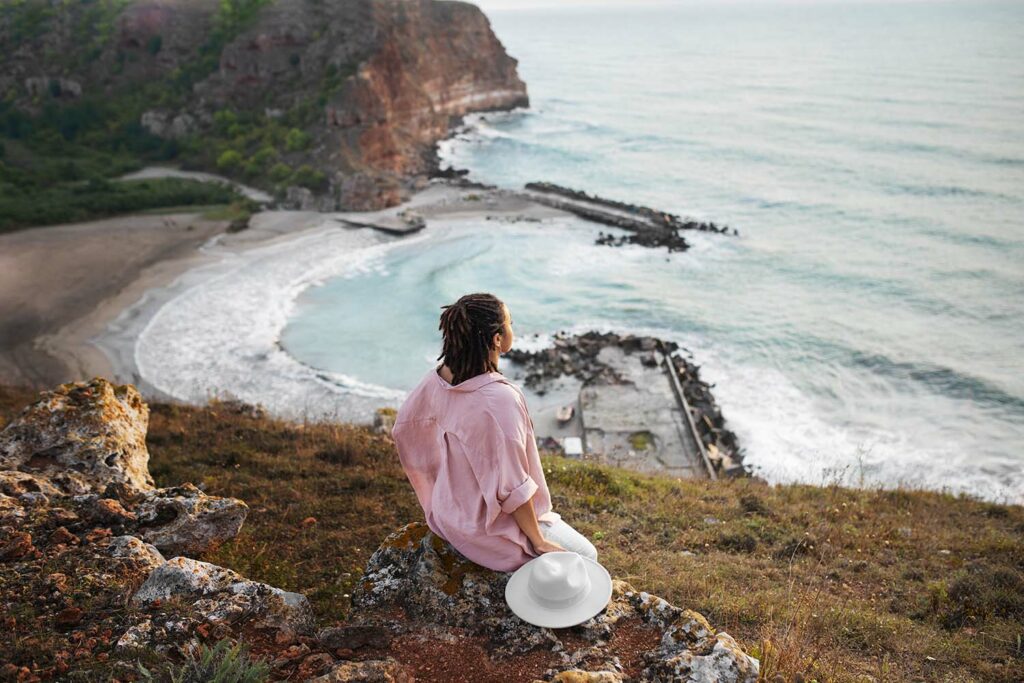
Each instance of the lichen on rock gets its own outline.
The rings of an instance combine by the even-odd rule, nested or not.
[[[216,547],[224,541],[234,537],[240,529],[247,514],[248,506],[240,499],[208,496],[191,483],[175,487],[156,490],[143,494],[134,511],[138,519],[140,534],[143,539],[170,554],[196,554]]]
[[[511,613],[503,594],[511,573],[494,571],[472,563],[422,522],[413,522],[388,535],[372,555],[352,597],[354,622],[373,623],[377,613],[389,606],[399,605],[409,619],[425,627],[458,629],[489,638],[492,657],[500,659],[542,647],[558,653],[562,663],[550,670],[546,680],[575,681],[621,681],[624,675],[622,664],[608,649],[622,623],[637,623],[662,635],[657,645],[644,655],[644,666],[638,680],[752,683],[758,678],[759,661],[745,653],[727,633],[717,633],[701,614],[677,607],[657,596],[636,589],[627,582],[613,579],[611,600],[601,612],[581,624],[564,630],[535,627]],[[583,645],[565,646],[568,640],[581,640]]]
[[[99,377],[87,382],[66,383],[46,392],[0,432],[0,469],[21,471],[48,478],[51,484],[64,493],[73,494],[103,490],[109,483],[120,483],[140,491],[154,489],[154,482],[148,470],[149,454],[144,440],[148,426],[149,409],[133,385],[115,385]]]

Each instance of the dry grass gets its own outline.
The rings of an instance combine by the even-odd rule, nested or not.
[[[679,605],[696,609],[762,659],[765,681],[1024,681],[1024,509],[931,492],[863,490],[795,485],[771,486],[755,480],[681,481],[545,455],[543,460],[556,511],[597,545],[602,563],[615,576]],[[148,441],[153,475],[163,487],[191,480],[211,494],[244,498],[252,512],[238,538],[203,558],[311,598],[322,623],[341,622],[350,610],[349,594],[369,557],[388,532],[423,515],[388,438],[358,427],[310,422],[301,424],[249,417],[215,401],[202,409],[153,403]],[[34,393],[0,390],[0,424],[34,398]]]

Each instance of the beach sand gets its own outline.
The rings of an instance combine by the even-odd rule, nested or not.
[[[198,248],[212,237],[227,230],[228,221],[203,220],[198,212],[124,216],[81,223],[38,227],[0,235],[0,319],[4,320],[0,333],[0,380],[42,389],[67,381],[86,379],[98,375],[113,379],[113,368],[108,357],[88,340],[101,331],[122,309],[138,300],[145,290],[169,281],[198,261]]]
[[[173,400],[141,379],[134,364],[134,332],[163,305],[159,292],[189,270],[222,258],[226,252],[236,252],[291,238],[335,219],[373,222],[394,217],[404,209],[414,209],[429,221],[489,217],[510,220],[533,219],[565,213],[524,200],[519,194],[434,183],[402,205],[374,213],[322,213],[310,211],[265,211],[254,214],[246,231],[227,233],[229,220],[206,220],[198,213],[135,214],[80,223],[37,227],[0,235],[0,381],[42,390],[63,382],[88,380],[95,376],[135,384],[146,399]],[[128,312],[133,318],[132,325],[119,324],[122,335],[110,334],[114,322]]]

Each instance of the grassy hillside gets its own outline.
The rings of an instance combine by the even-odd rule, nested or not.
[[[682,481],[544,455],[543,460],[556,511],[596,543],[602,564],[615,576],[682,606],[698,610],[762,660],[766,681],[1024,681],[1024,509],[927,492],[853,490],[839,487],[771,486],[754,480]],[[423,516],[388,437],[357,427],[316,423],[297,424],[256,417],[219,402],[198,408],[153,403],[148,438],[153,476],[162,487],[190,480],[212,494],[244,498],[252,509],[239,537],[202,559],[231,567],[252,578],[308,595],[322,623],[344,620],[349,609],[349,595],[367,560],[386,533]],[[0,391],[0,426],[36,396],[30,391],[3,387]]]

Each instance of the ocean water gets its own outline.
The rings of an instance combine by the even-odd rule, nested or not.
[[[144,374],[172,393],[195,397],[215,386],[276,407],[335,404],[337,413],[365,420],[376,405],[396,405],[440,354],[439,307],[470,291],[492,291],[512,308],[519,346],[542,347],[554,332],[595,329],[658,334],[687,347],[744,448],[745,462],[768,481],[923,487],[968,493],[992,500],[1024,503],[1024,59],[1024,4],[690,4],[650,8],[616,7],[493,11],[491,21],[529,87],[530,109],[469,117],[467,130],[441,145],[442,156],[478,180],[509,188],[542,179],[737,228],[739,236],[693,233],[688,252],[593,245],[600,227],[573,218],[531,223],[463,220],[435,223],[411,239],[377,236],[344,246],[334,229],[309,238],[301,253],[269,250],[169,303],[141,337],[137,355]],[[175,352],[166,339],[188,338],[195,327],[204,342]],[[256,330],[242,350],[231,340],[239,325]],[[248,301],[253,314],[238,316],[234,299]]]

